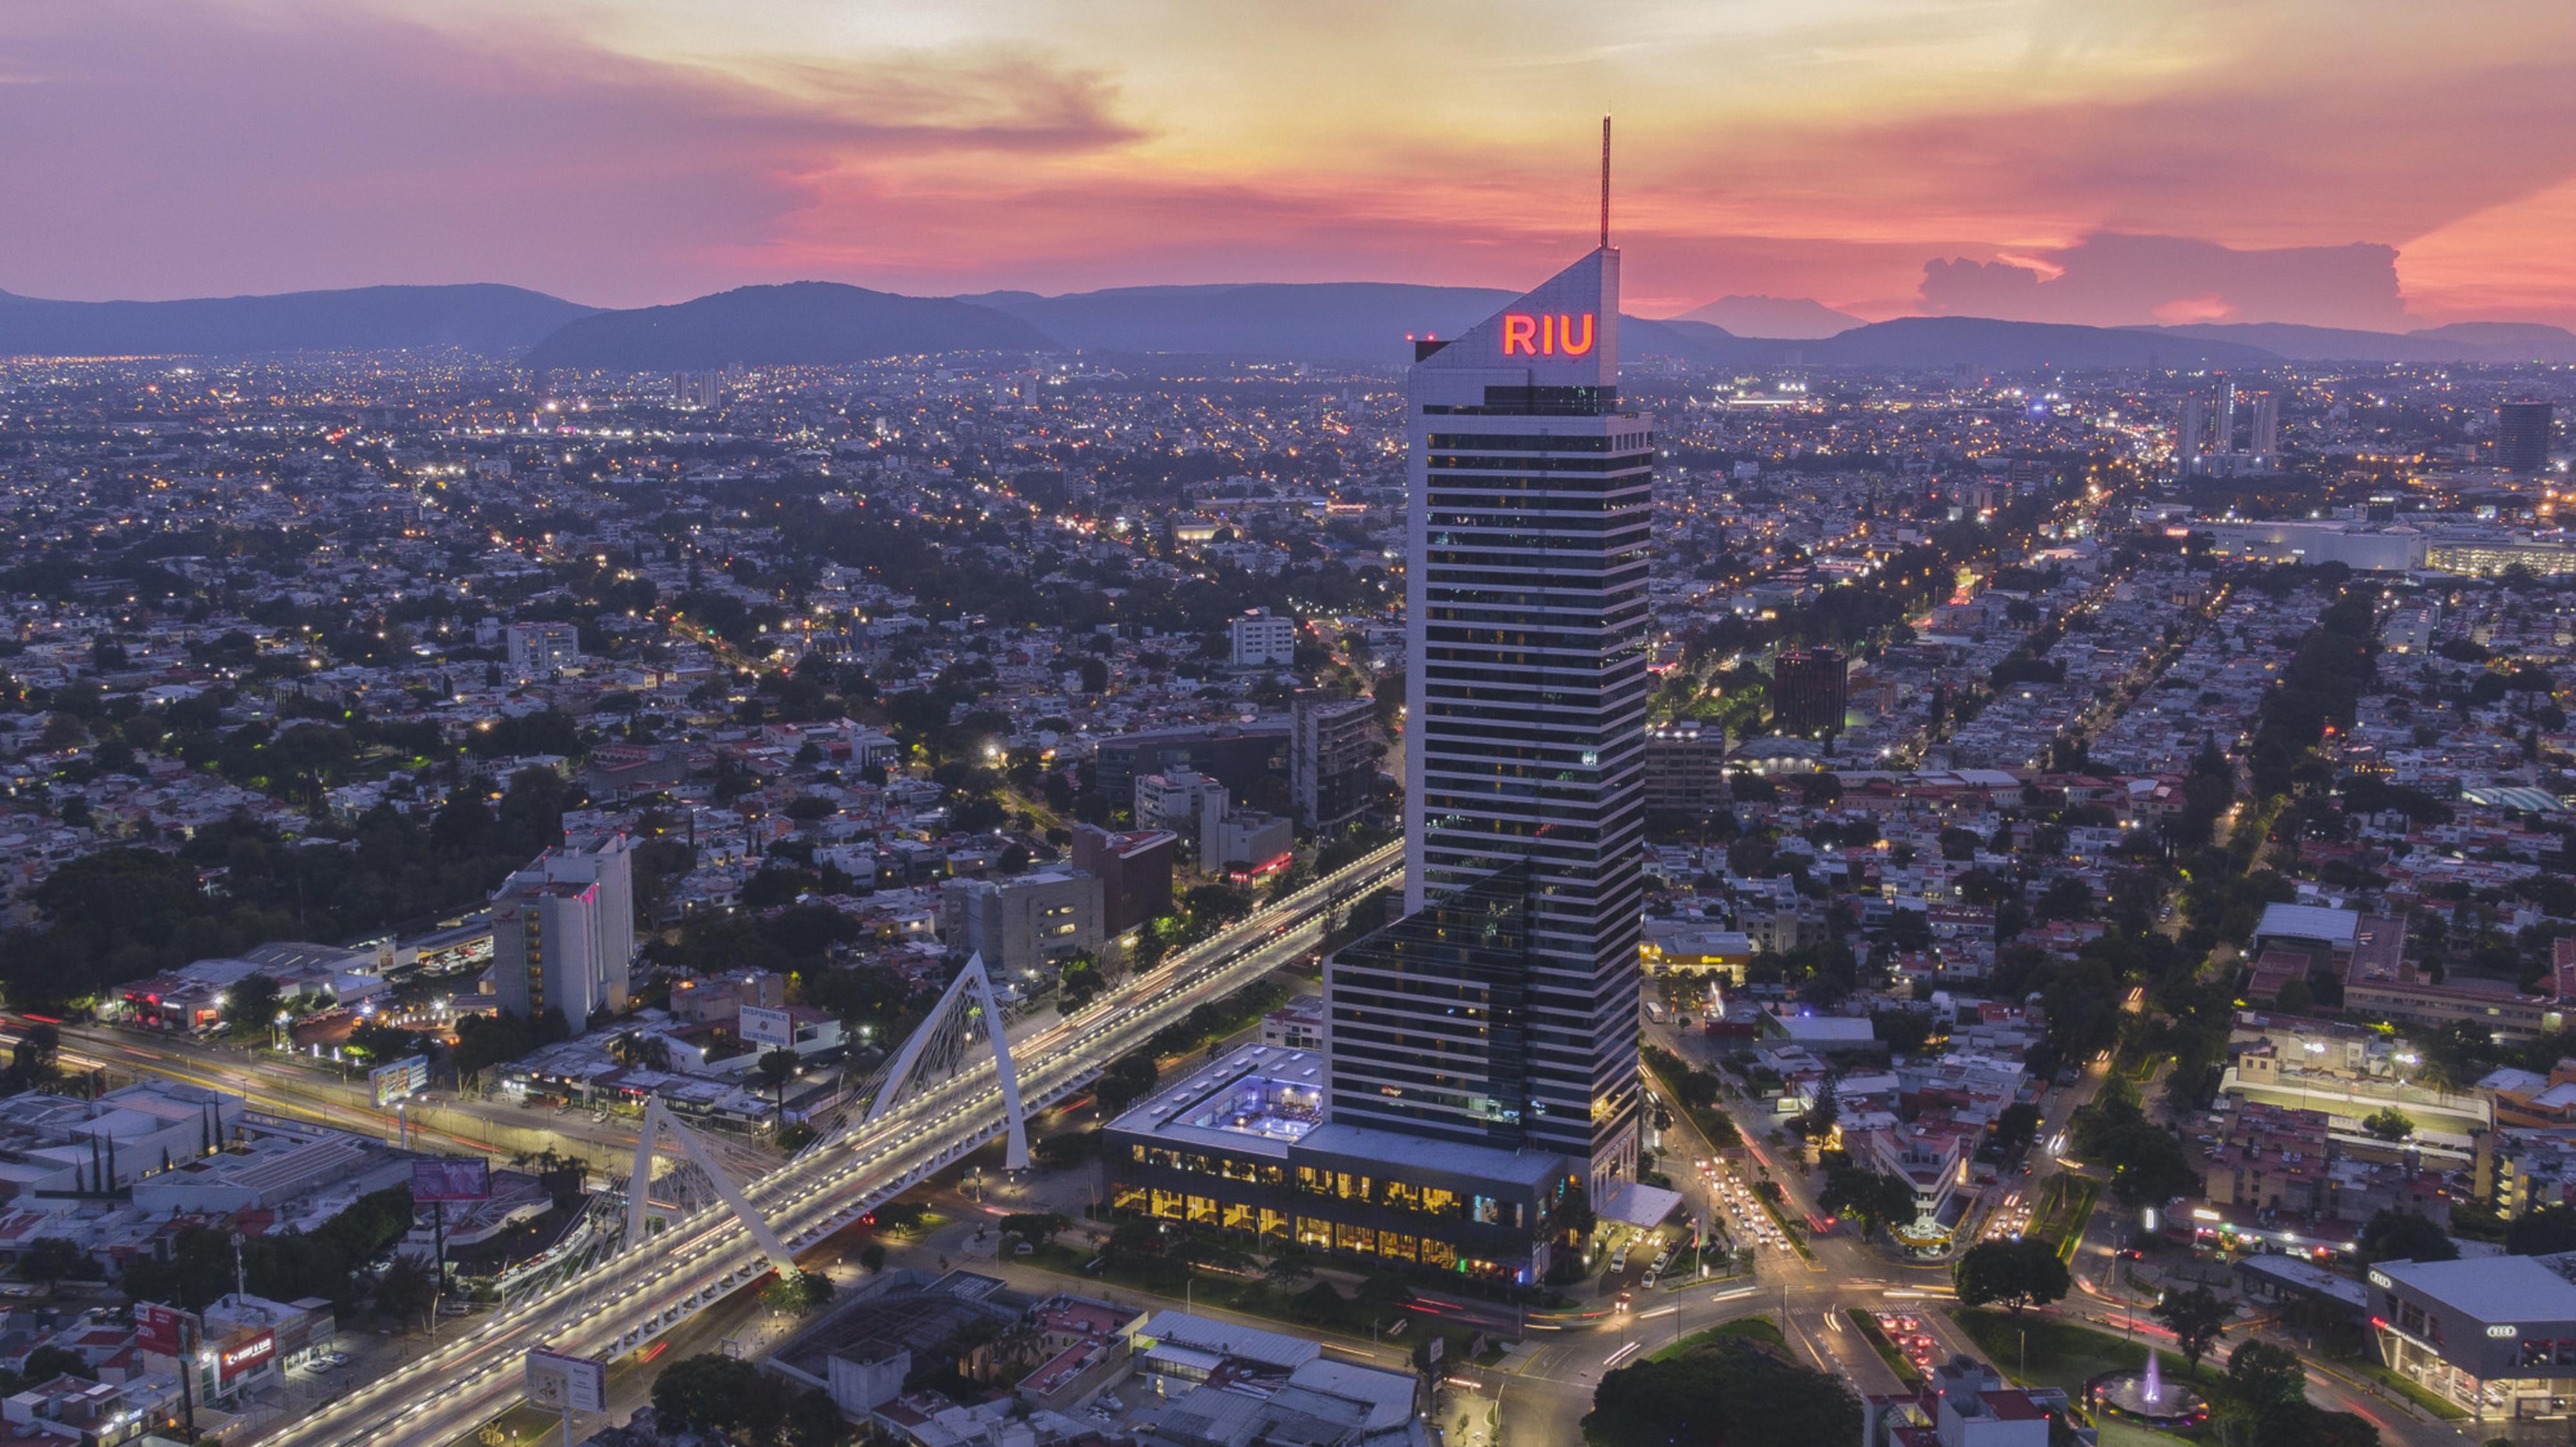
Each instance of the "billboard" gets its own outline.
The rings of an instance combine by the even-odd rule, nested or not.
[[[381,1110],[396,1101],[409,1098],[426,1090],[428,1082],[428,1062],[425,1056],[415,1055],[373,1068],[369,1074],[375,1107]]]
[[[412,1163],[412,1192],[415,1203],[479,1201],[489,1198],[489,1164],[483,1157],[418,1159]]]
[[[237,1337],[218,1352],[219,1378],[226,1381],[256,1369],[275,1357],[275,1340],[272,1330],[261,1329]]]
[[[137,1306],[138,1345],[141,1350],[160,1355],[178,1357],[185,1351],[183,1333],[191,1315],[176,1307],[155,1303],[144,1303]]]
[[[531,1405],[550,1410],[589,1413],[605,1413],[604,1364],[595,1360],[534,1348],[527,1353],[525,1371],[525,1396]]]
[[[791,1013],[783,1008],[746,1006],[739,1011],[738,1033],[744,1041],[773,1047],[794,1045],[794,1028]]]

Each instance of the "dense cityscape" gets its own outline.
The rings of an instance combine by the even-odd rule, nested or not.
[[[1573,382],[1496,386],[1479,329],[1396,371],[985,352],[651,375],[521,370],[464,354],[0,361],[0,468],[12,504],[1,703],[7,1072],[10,1433],[39,1441],[680,1441],[692,1430],[790,1442],[1648,1442],[1676,1419],[1728,1424],[1712,1439],[2009,1444],[2215,1432],[2234,1442],[2426,1442],[2563,1412],[2576,1227],[2572,736],[2556,679],[2576,630],[2576,548],[2556,528],[2567,372],[2478,365],[1736,374],[1596,350]],[[1601,456],[1611,452],[1515,594],[1509,540],[1549,537],[1522,482]],[[1430,625],[1543,594],[1591,631],[1494,635]],[[631,1272],[700,1251],[742,1258],[666,1302]],[[1616,310],[1613,250],[1530,301]],[[1511,738],[1581,749],[1554,778],[1481,761]],[[606,1312],[602,1351],[565,1330]]]
[[[234,0],[19,0],[1,9],[0,680],[0,1447],[2558,1447],[2576,1440],[2576,726],[2576,283],[2563,240],[2576,217],[2576,7],[1954,1],[1449,7]]]

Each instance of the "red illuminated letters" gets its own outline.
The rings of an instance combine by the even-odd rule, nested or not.
[[[1596,344],[1596,315],[1506,313],[1502,317],[1502,354],[1507,355],[1583,356],[1593,351]]]

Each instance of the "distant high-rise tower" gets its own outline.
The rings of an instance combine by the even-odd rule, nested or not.
[[[2183,475],[2190,475],[2198,470],[2206,424],[2203,399],[2196,394],[2184,398],[2176,439],[2177,473]]]
[[[2507,401],[2498,406],[2495,452],[2495,462],[2498,467],[2511,472],[2528,474],[2542,472],[2548,465],[2554,409],[2549,401]]]
[[[2216,388],[2212,410],[2213,434],[2209,450],[2212,454],[2225,455],[2235,451],[2235,424],[2236,392],[2232,378],[2220,377]]]
[[[2276,460],[2279,450],[2279,426],[2280,400],[2277,393],[2266,393],[2257,402],[2254,416],[2251,451],[2263,458],[2267,467]]]
[[[1408,382],[1410,425],[1406,784],[1407,918],[1336,954],[1328,973],[1332,1121],[1464,1143],[1546,1151],[1588,1166],[1586,1184],[1596,1206],[1635,1181],[1639,1158],[1638,971],[1653,421],[1618,402],[1619,254],[1607,244],[1450,342],[1420,343]]]
[[[1840,732],[1848,706],[1848,659],[1832,647],[1786,650],[1777,658],[1771,689],[1774,728],[1780,733],[1807,736]]]

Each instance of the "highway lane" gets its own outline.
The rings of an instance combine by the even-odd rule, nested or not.
[[[701,1210],[594,1271],[488,1317],[467,1335],[351,1392],[331,1408],[284,1427],[266,1440],[294,1447],[434,1447],[458,1438],[517,1400],[524,1352],[534,1346],[610,1358],[644,1346],[699,1308],[759,1279],[771,1268],[747,1232],[723,1209]],[[1401,850],[1391,846],[1252,916],[1146,975],[1121,983],[1088,1009],[1012,1042],[1024,1102],[1031,1110],[1078,1090],[1112,1059],[1139,1046],[1170,1021],[1291,961],[1319,943],[1326,918],[1337,904],[1401,877]],[[802,1250],[828,1237],[898,1190],[965,1155],[1001,1130],[998,1087],[989,1060],[903,1105],[882,1121],[858,1126],[744,1188],[746,1197],[792,1249]]]

